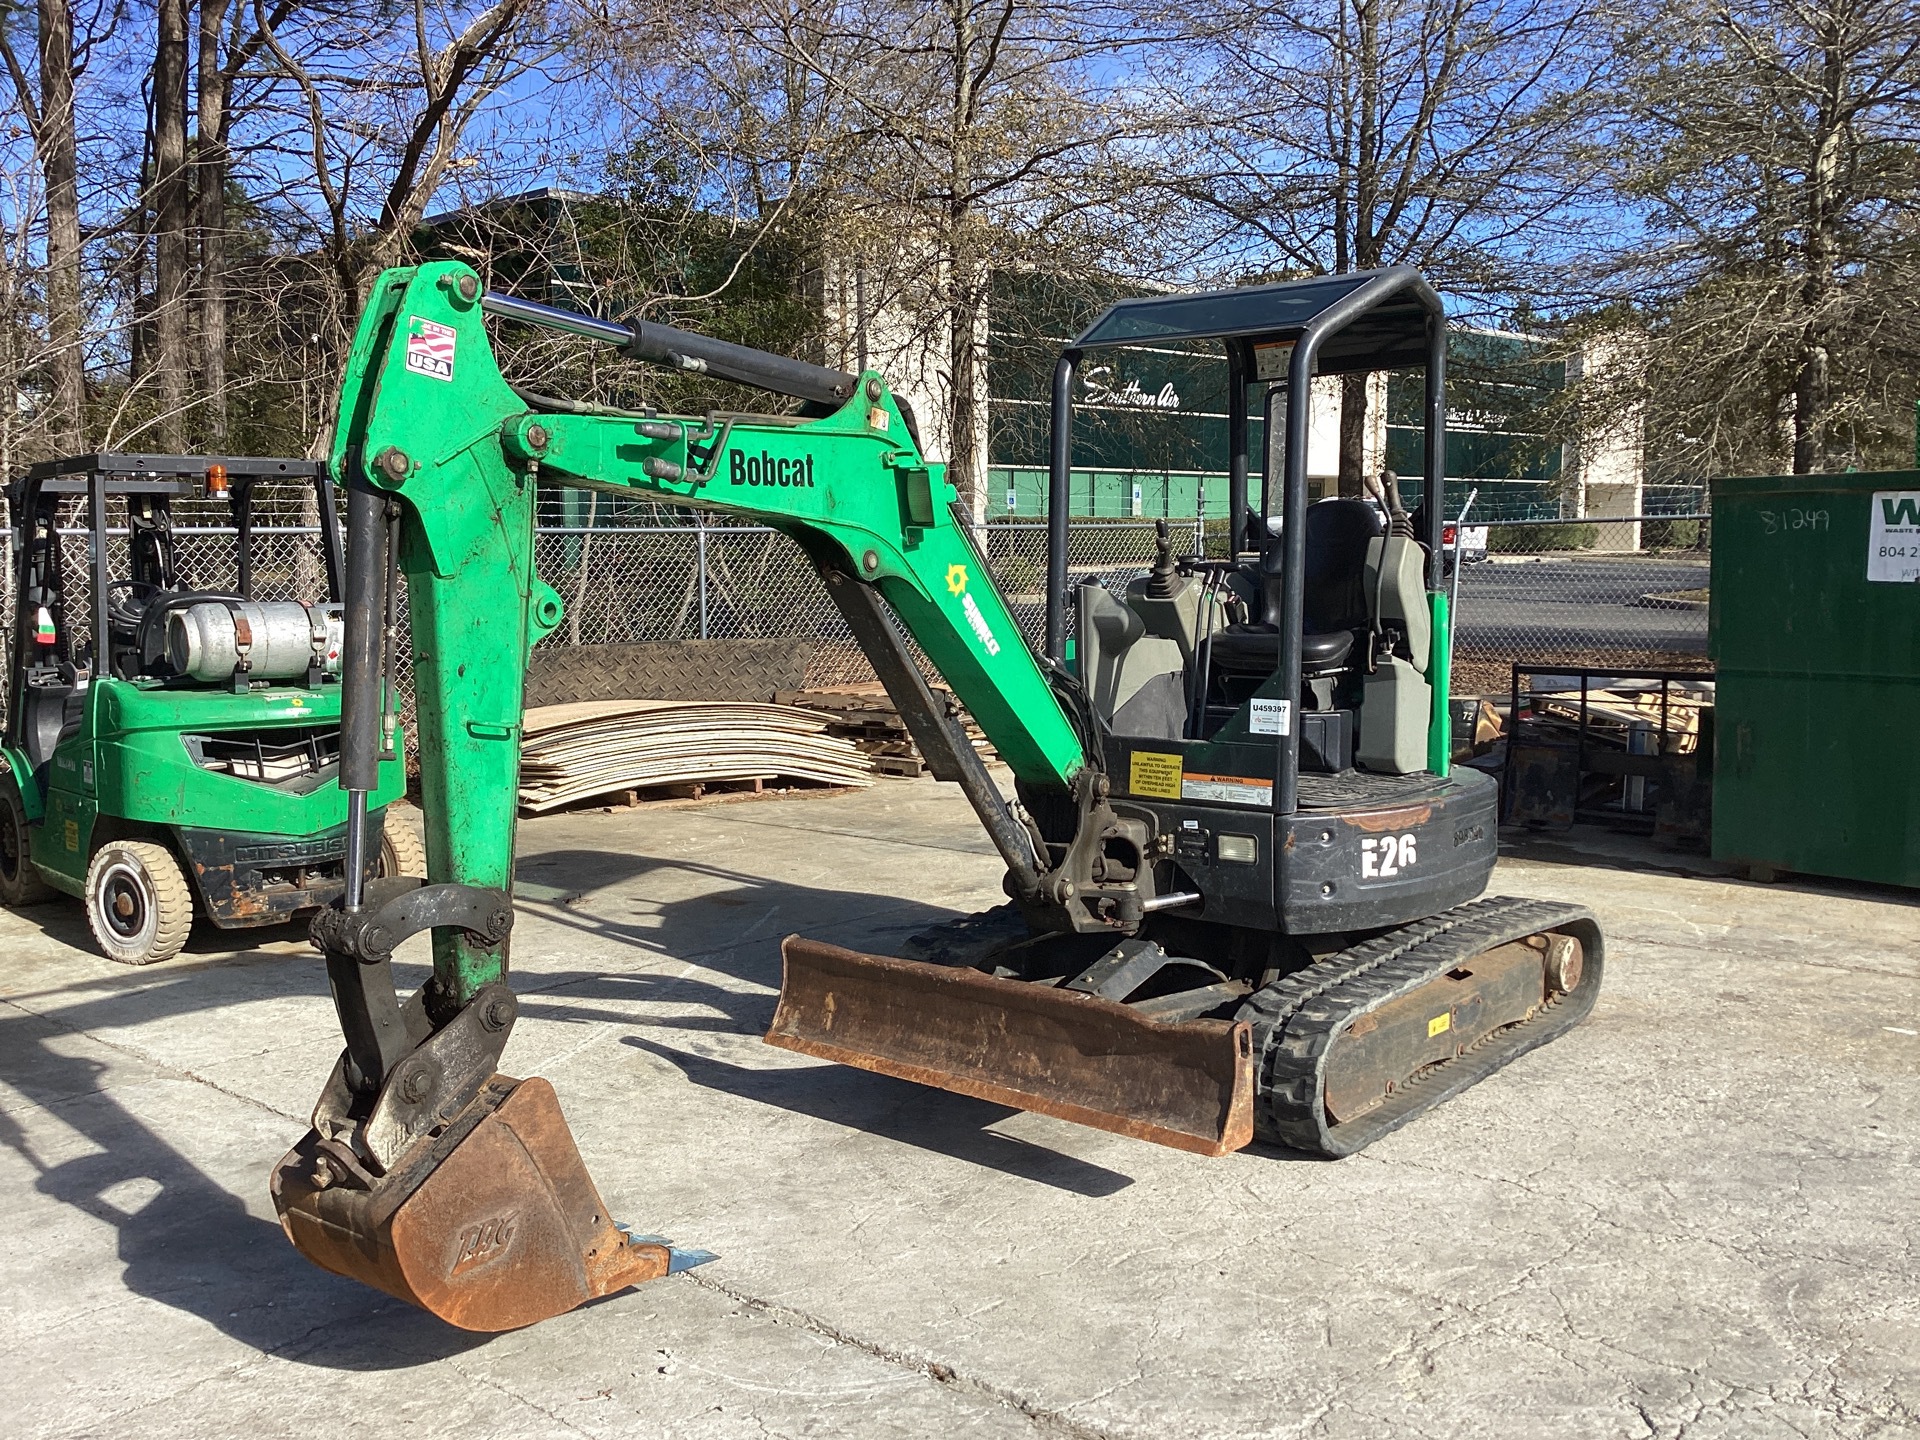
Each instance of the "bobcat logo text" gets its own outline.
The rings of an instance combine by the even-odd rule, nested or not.
[[[814,488],[814,458],[811,454],[801,457],[777,457],[763,450],[759,455],[749,455],[739,450],[729,451],[730,483],[736,485]]]

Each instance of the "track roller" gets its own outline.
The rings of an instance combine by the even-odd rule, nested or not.
[[[1598,924],[1584,906],[1497,897],[1463,905],[1335,954],[1259,990],[1243,1004],[1238,1018],[1254,1027],[1256,1075],[1255,1128],[1260,1139],[1329,1157],[1351,1154],[1573,1027],[1591,1011],[1603,978],[1604,948]]]

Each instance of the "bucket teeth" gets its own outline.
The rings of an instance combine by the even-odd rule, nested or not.
[[[312,1262],[418,1306],[461,1328],[492,1332],[522,1327],[699,1261],[705,1252],[676,1252],[662,1239],[631,1236],[613,1222],[579,1155],[549,1082],[495,1075],[445,1130],[412,1145],[382,1178],[343,1172],[335,1143],[312,1131],[279,1162],[271,1190],[284,1229],[296,1248]]]
[[[767,1044],[1201,1154],[1220,1155],[1241,1148],[1252,1140],[1254,1080],[1249,1026],[1224,1019],[1160,1024],[1133,1008],[1078,991],[997,978],[969,969],[873,955],[791,936],[783,945],[783,986]]]

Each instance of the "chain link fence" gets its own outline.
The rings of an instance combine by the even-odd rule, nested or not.
[[[1703,515],[1629,520],[1501,522],[1488,527],[1484,557],[1472,551],[1454,578],[1456,605],[1455,691],[1459,693],[1504,693],[1512,663],[1705,669],[1710,526]],[[779,638],[810,645],[809,684],[831,685],[872,679],[874,674],[797,544],[766,527],[714,523],[698,515],[651,507],[600,525],[541,525],[534,547],[538,572],[564,599],[565,618],[543,645],[598,645],[699,638]],[[973,534],[1026,640],[1037,648],[1043,633],[1046,525],[1035,521],[989,521]],[[318,527],[280,513],[255,524],[255,594],[262,600],[314,599],[326,590]],[[1094,576],[1116,591],[1150,567],[1156,532],[1153,521],[1088,520],[1070,527],[1069,584]],[[195,589],[230,590],[237,585],[235,530],[190,507],[176,517],[176,563],[181,577]],[[69,632],[77,644],[92,631],[86,531],[64,525]],[[1225,522],[1188,519],[1169,523],[1176,553],[1225,553]],[[109,513],[111,573],[125,576],[124,514]],[[9,543],[2,610],[11,634],[14,571]],[[410,647],[401,646],[399,681],[411,711]]]
[[[1456,589],[1453,688],[1456,694],[1506,694],[1514,662],[1591,668],[1707,670],[1711,523],[1704,513],[1611,520],[1504,522],[1487,526],[1485,557],[1460,564]]]
[[[1706,669],[1710,523],[1704,513],[1613,520],[1500,522],[1486,527],[1483,551],[1476,526],[1464,532],[1476,545],[1462,548],[1457,574],[1448,556],[1455,620],[1454,691],[1463,694],[1505,694],[1513,663],[1689,670]],[[1031,522],[991,522],[974,533],[1028,642],[1038,646],[1043,633],[1046,526]],[[1070,529],[1069,584],[1095,576],[1113,590],[1150,568],[1155,535],[1153,522],[1077,521]],[[1225,522],[1171,521],[1175,553],[1226,554]]]

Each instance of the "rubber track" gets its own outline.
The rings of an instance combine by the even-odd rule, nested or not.
[[[1253,1023],[1256,1063],[1255,1131],[1259,1139],[1332,1158],[1353,1153],[1576,1025],[1591,1010],[1600,987],[1604,965],[1603,943],[1596,920],[1584,906],[1492,896],[1415,922],[1328,957],[1255,993],[1242,1005],[1238,1018]],[[1425,1073],[1383,1105],[1346,1124],[1329,1128],[1323,1103],[1325,1062],[1335,1039],[1353,1019],[1496,947],[1549,929],[1575,934],[1584,946],[1584,971],[1578,989],[1543,1006],[1531,1019],[1488,1036],[1464,1054]]]

